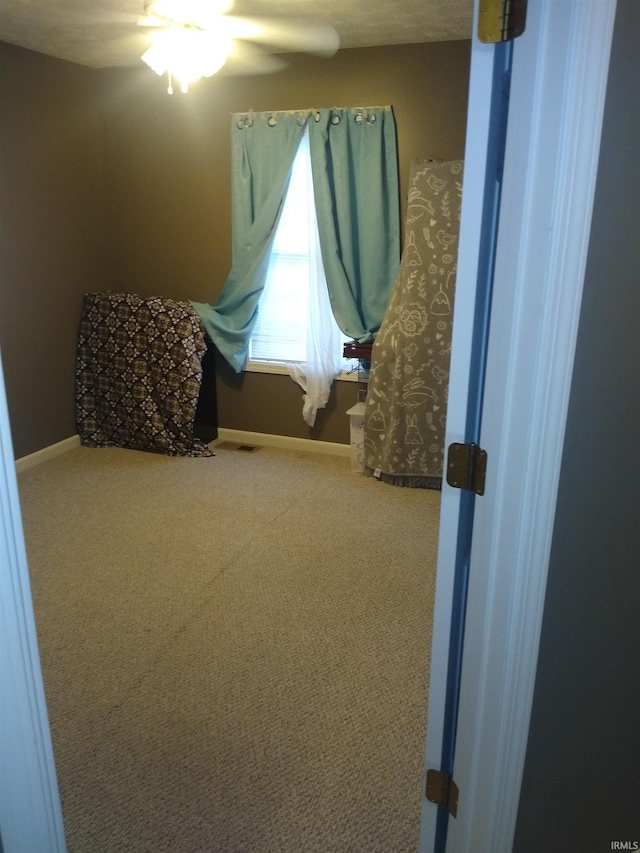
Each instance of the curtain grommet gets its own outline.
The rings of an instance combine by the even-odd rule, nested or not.
[[[277,125],[277,121],[275,117],[274,116],[270,116],[267,121],[268,126],[270,127],[274,127]]]
[[[301,115],[297,117],[297,123],[300,127],[304,126],[306,119],[304,116]]]
[[[331,124],[334,125],[338,125],[340,122],[340,116],[336,114],[335,114],[331,116]]]
[[[321,119],[321,115],[319,111],[316,111],[314,115],[314,120],[317,124]]]
[[[364,118],[363,114],[361,112],[357,112],[354,116],[354,121],[356,125],[362,125]]]
[[[377,120],[377,116],[374,114],[368,114],[367,118],[367,122],[370,124],[374,124]]]

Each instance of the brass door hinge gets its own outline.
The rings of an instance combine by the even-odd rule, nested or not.
[[[526,21],[527,0],[480,0],[478,22],[478,39],[484,43],[495,43],[513,40],[524,32]]]
[[[427,800],[445,808],[455,818],[457,815],[459,793],[458,788],[451,775],[437,770],[428,770],[426,780],[426,796]]]
[[[487,459],[487,453],[474,443],[452,443],[449,447],[447,461],[447,483],[453,487],[472,491],[479,495],[483,495],[485,490]]]

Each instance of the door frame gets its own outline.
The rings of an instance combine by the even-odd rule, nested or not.
[[[589,237],[616,0],[529,0],[526,31],[515,43],[481,438],[489,459],[485,496],[476,499],[466,621],[454,779],[460,790],[457,819],[449,820],[447,853],[512,850],[529,727],[557,493]],[[443,488],[425,760],[425,769],[440,767],[454,563],[459,498],[446,484]],[[470,336],[469,301],[475,299],[472,282],[459,277],[457,287],[446,444],[464,440],[468,375],[464,338]],[[490,48],[474,39],[464,191],[478,139],[482,139],[483,117],[476,114],[488,97]],[[463,199],[459,267],[463,272],[477,254],[472,224],[465,223],[465,208],[480,204],[478,198]],[[437,807],[423,799],[419,853],[433,852]]]
[[[7,853],[30,850],[45,853],[63,853],[66,849],[60,801],[40,664],[17,485],[1,358],[0,356],[0,769],[0,849]]]

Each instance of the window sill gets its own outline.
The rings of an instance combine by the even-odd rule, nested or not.
[[[265,362],[248,362],[244,369],[244,372],[275,374],[285,375],[289,375],[288,369],[285,363]],[[337,381],[346,381],[359,382],[358,368],[356,367],[348,371],[342,371],[336,378]]]

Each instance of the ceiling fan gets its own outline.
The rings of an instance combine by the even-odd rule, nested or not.
[[[249,17],[238,17],[227,14],[234,0],[145,0],[144,5],[144,16],[137,21],[138,25],[149,30],[151,44],[142,56],[142,60],[160,76],[167,74],[169,82],[168,91],[173,94],[173,79],[179,81],[181,92],[187,92],[190,84],[202,77],[210,77],[221,69],[229,58],[233,58],[237,70],[252,73],[264,73],[282,69],[286,64],[281,58],[273,55],[277,52],[303,52],[323,56],[333,56],[339,47],[339,36],[330,24],[305,19]]]

